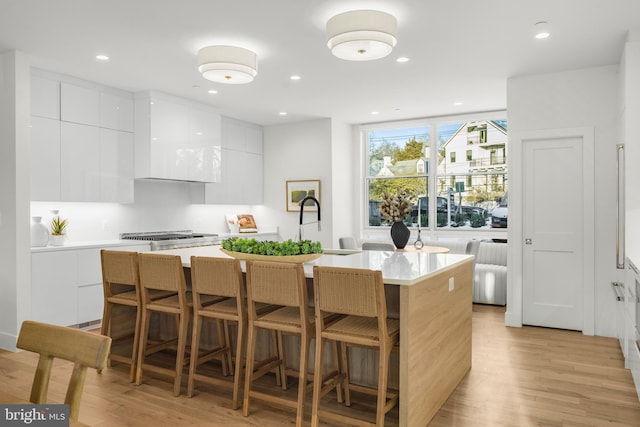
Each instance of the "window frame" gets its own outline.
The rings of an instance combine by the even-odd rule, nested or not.
[[[360,137],[362,170],[361,183],[363,191],[361,192],[362,208],[362,227],[365,231],[386,230],[386,227],[369,225],[369,182],[373,177],[369,175],[369,144],[367,132],[385,130],[427,126],[431,127],[431,134],[429,142],[430,158],[437,158],[438,152],[438,125],[462,122],[508,119],[506,110],[497,110],[495,111],[481,112],[458,115],[427,117],[426,118],[377,123],[361,124],[358,129]],[[425,173],[414,177],[427,177],[427,195],[436,195],[429,198],[429,226],[420,228],[437,235],[443,232],[472,232],[476,234],[486,234],[493,235],[506,232],[505,228],[482,227],[481,229],[438,227],[436,218],[437,210],[436,206],[438,193],[437,188],[439,178],[448,179],[455,174],[455,180],[460,180],[467,184],[468,177],[477,176],[504,175],[503,183],[508,181],[508,166],[505,160],[505,170],[500,172],[480,173],[465,173],[457,172],[450,174],[438,174],[438,168],[430,165]],[[503,156],[508,159],[509,145],[508,131]]]

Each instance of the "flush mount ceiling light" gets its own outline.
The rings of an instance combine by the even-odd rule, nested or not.
[[[550,27],[547,21],[541,21],[537,22],[534,26],[534,37],[537,39],[544,39],[549,37],[550,35]]]
[[[354,61],[360,61],[373,60],[385,57],[391,52],[397,41],[397,21],[395,17],[387,13],[373,10],[356,10],[339,14],[328,20],[326,25],[327,39],[327,44],[333,55],[342,59]]]
[[[240,84],[252,82],[257,73],[257,57],[255,53],[247,49],[231,46],[218,45],[205,47],[198,51],[198,69],[202,74],[205,79],[216,82],[230,84]]]

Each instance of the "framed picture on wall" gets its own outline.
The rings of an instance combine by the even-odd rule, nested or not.
[[[320,203],[320,180],[288,180],[286,183],[286,210],[289,212],[300,212],[300,204],[305,197],[315,197]],[[317,205],[312,201],[308,200],[305,204],[305,211],[313,212],[317,211]]]

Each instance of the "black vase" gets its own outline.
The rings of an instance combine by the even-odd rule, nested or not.
[[[391,237],[393,242],[397,249],[404,249],[410,237],[410,231],[406,225],[403,222],[399,221],[398,222],[394,222],[391,228]]]

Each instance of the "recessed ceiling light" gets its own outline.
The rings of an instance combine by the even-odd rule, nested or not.
[[[216,90],[208,90],[208,93],[211,94],[216,94],[219,92]]]
[[[372,111],[371,114],[373,115],[377,115],[380,113],[377,111]]]
[[[550,27],[547,21],[541,21],[537,22],[534,26],[534,37],[537,39],[545,39],[549,37],[550,35]]]
[[[463,105],[463,102],[459,101],[456,101],[452,104],[455,106],[459,106]]]
[[[296,80],[296,81],[301,79],[302,78],[298,75],[294,75],[290,76],[291,81],[292,80]]]
[[[109,56],[102,54],[98,54],[100,55],[96,55],[96,59],[103,61],[105,61],[109,60]]]
[[[395,60],[399,63],[405,63],[409,61],[410,59],[407,57],[400,57]]]
[[[287,115],[287,112],[282,111],[278,113],[280,114],[278,115],[285,116]]]

